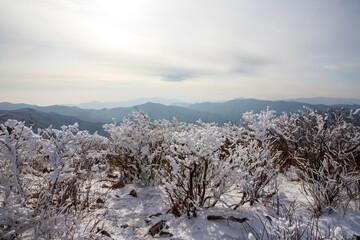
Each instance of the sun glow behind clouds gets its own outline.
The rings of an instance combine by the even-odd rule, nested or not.
[[[159,0],[149,1],[52,0],[0,0],[0,79],[2,100],[41,103],[30,91],[51,91],[52,97],[49,103],[61,103],[75,99],[79,102],[92,100],[115,101],[133,98],[158,96],[183,100],[212,100],[241,97],[278,98],[324,95],[342,97],[358,97],[360,69],[359,65],[360,59],[360,18],[358,14],[360,4],[356,3],[333,1],[303,1],[299,2],[275,1],[270,3],[261,1],[204,0],[192,1]],[[27,89],[29,93],[20,95],[12,83]],[[64,101],[63,95],[73,95]],[[344,92],[336,91],[341,88]]]

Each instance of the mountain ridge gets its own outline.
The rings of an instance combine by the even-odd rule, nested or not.
[[[22,104],[15,104],[7,102],[0,103],[0,124],[7,120],[6,118],[13,118],[22,121],[33,121],[30,116],[36,119],[35,124],[43,128],[51,125],[56,126],[72,124],[78,122],[81,128],[99,132],[103,131],[102,125],[111,122],[114,118],[120,123],[124,117],[130,116],[133,111],[141,110],[147,113],[153,120],[164,119],[172,120],[174,117],[179,121],[193,123],[200,119],[204,122],[213,122],[219,125],[229,122],[236,123],[240,122],[244,112],[249,111],[259,112],[268,108],[275,111],[279,114],[286,112],[296,112],[307,107],[321,111],[327,111],[332,108],[335,109],[344,109],[348,113],[352,110],[360,109],[360,105],[338,104],[335,105],[313,104],[282,100],[262,100],[246,98],[240,98],[222,102],[205,102],[193,104],[186,107],[159,104],[150,102],[130,107],[120,107],[108,109],[84,109],[74,106],[55,105],[47,106],[40,106],[21,103]],[[360,126],[360,116],[356,116],[356,124]]]
[[[41,128],[42,129],[47,128],[50,126],[57,129],[64,125],[70,125],[75,123],[79,123],[79,130],[87,130],[92,133],[97,132],[102,135],[105,133],[102,127],[103,123],[98,122],[98,123],[89,122],[81,120],[71,116],[66,116],[51,112],[51,113],[42,112],[34,109],[28,108],[23,109],[9,110],[0,110],[0,123],[4,123],[9,119],[15,119],[19,121],[25,121],[27,126],[31,126],[35,129]]]
[[[287,99],[283,101],[290,101],[301,102],[310,104],[314,104],[315,105],[317,104],[330,105],[328,106],[342,104],[354,105],[352,104],[360,105],[360,99],[352,98],[339,98],[321,97],[313,97],[309,98],[299,98]]]
[[[86,102],[78,104],[71,104],[65,106],[73,106],[78,107],[84,109],[95,109],[99,110],[104,108],[111,109],[109,108],[126,107],[130,107],[147,103],[147,102],[158,103],[169,106],[171,105],[183,107],[186,107],[193,104],[207,102],[211,101],[193,102],[194,103],[189,102],[170,99],[155,97],[151,97],[149,98],[139,98],[132,100],[123,101],[115,102],[106,102],[96,101]],[[298,98],[283,99],[275,100],[258,99],[256,100],[271,101],[279,101],[294,102],[298,102],[316,105],[319,104],[328,105],[347,104],[351,105],[352,104],[356,104],[360,105],[360,99],[352,98],[343,98],[325,97],[321,97]],[[230,101],[234,100],[245,99],[255,99],[251,98],[240,97],[235,99],[216,101],[211,102],[221,103]]]
[[[157,97],[154,97],[150,98],[139,98],[132,100],[123,101],[115,102],[106,102],[96,101],[86,102],[78,104],[72,104],[67,106],[73,106],[78,107],[84,109],[94,109],[98,110],[103,109],[108,109],[122,107],[131,107],[144,104],[148,102],[164,104],[163,105],[167,105],[183,106],[190,105],[190,103],[187,103],[176,100],[161,98]]]

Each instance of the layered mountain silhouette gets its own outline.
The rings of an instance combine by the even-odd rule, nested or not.
[[[321,111],[327,111],[330,109],[342,109],[350,111],[352,109],[356,110],[356,109],[360,108],[360,105],[354,104],[334,104],[336,105],[313,104],[291,101],[275,101],[252,99],[236,99],[230,101],[219,103],[214,103],[208,102],[189,105],[188,108],[200,111],[203,111],[220,114],[226,117],[232,121],[238,122],[242,117],[243,113],[249,111],[253,111],[257,113],[268,108],[277,112],[277,114],[282,114],[283,112],[290,113],[298,112],[300,110],[304,110],[304,107],[315,109]]]
[[[80,130],[87,130],[92,133],[97,131],[98,133],[103,135],[105,133],[102,128],[103,123],[99,123],[84,121],[74,117],[61,115],[53,112],[49,112],[49,113],[36,110],[35,109],[25,108],[26,109],[6,110],[0,110],[0,123],[4,123],[9,119],[15,119],[19,121],[25,121],[27,126],[31,126],[35,131],[35,133],[38,128],[42,129],[47,128],[50,126],[57,129],[61,128],[61,126],[65,125],[69,125],[73,124],[77,122]]]
[[[321,111],[327,111],[330,109],[340,109],[348,113],[352,109],[360,109],[360,105],[356,104],[341,104],[331,105],[303,103],[294,101],[272,101],[253,99],[234,99],[234,100],[223,102],[208,102],[193,104],[186,107],[174,106],[169,106],[157,103],[147,103],[130,107],[120,107],[108,109],[84,109],[76,107],[58,105],[48,106],[42,106],[23,104],[16,104],[4,102],[0,104],[0,123],[4,122],[8,119],[14,119],[27,122],[26,124],[31,125],[35,128],[45,128],[51,125],[56,128],[78,122],[80,129],[85,129],[91,132],[97,131],[100,134],[104,134],[102,127],[103,124],[112,122],[114,118],[117,122],[121,122],[124,117],[129,117],[133,111],[143,111],[150,115],[150,119],[166,119],[170,120],[175,118],[179,121],[184,122],[193,123],[200,119],[204,122],[213,122],[219,125],[229,122],[235,123],[239,123],[244,112],[249,111],[259,112],[268,108],[275,111],[279,114],[286,112],[296,112],[307,107]],[[360,125],[360,117],[356,115],[355,124]]]

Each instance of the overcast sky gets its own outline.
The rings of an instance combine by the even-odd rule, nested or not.
[[[0,0],[0,101],[23,102],[43,105],[77,103],[95,100],[104,101],[120,101],[144,97],[162,97],[185,101],[222,100],[243,97],[266,99],[280,99],[321,96],[353,98],[360,98],[360,0],[303,0],[299,1],[215,0],[54,0]]]

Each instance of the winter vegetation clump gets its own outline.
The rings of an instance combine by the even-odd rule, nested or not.
[[[175,120],[151,120],[145,112],[137,111],[120,123],[104,124],[106,137],[79,130],[77,124],[64,126],[60,129],[47,128],[35,131],[23,122],[9,120],[0,126],[0,239],[97,239],[101,237],[112,239],[132,238],[136,239],[150,238],[158,234],[166,237],[197,238],[207,239],[207,232],[214,238],[223,238],[226,233],[233,239],[349,239],[360,234],[360,223],[342,226],[334,220],[342,221],[346,217],[360,220],[360,128],[353,124],[351,117],[336,111],[320,112],[310,109],[280,116],[268,109],[259,113],[246,112],[240,125],[228,124],[221,126],[199,121],[193,125]],[[201,221],[202,234],[188,233],[180,227],[194,221]],[[127,210],[133,207],[130,217],[126,218]],[[210,234],[215,225],[218,229],[217,233]],[[131,194],[120,195],[129,189]],[[159,209],[158,213],[146,214]]]

